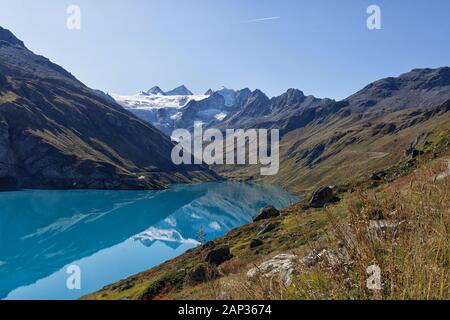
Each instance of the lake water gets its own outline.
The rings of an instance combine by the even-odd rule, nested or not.
[[[56,191],[31,190],[0,193],[0,299],[74,299],[97,290],[109,284],[162,263],[198,245],[197,238],[198,230],[204,230],[206,241],[221,236],[233,228],[248,223],[258,210],[268,204],[278,207],[285,207],[299,198],[275,186],[225,182],[194,185],[177,185],[163,191],[88,191],[82,190]],[[81,271],[81,290],[71,290],[67,289],[67,268],[72,265],[79,266]]]

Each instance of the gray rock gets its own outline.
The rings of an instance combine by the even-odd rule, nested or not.
[[[125,283],[117,288],[117,290],[121,292],[126,291],[134,287],[132,283],[128,282]]]
[[[297,272],[297,268],[299,261],[298,257],[296,255],[288,254],[280,254],[271,259],[266,261],[262,263],[256,267],[249,270],[246,275],[247,277],[247,281],[251,283],[259,279],[263,278],[270,280],[274,279],[279,281],[285,285],[289,287],[292,283],[293,277]]]
[[[209,268],[208,264],[203,263],[198,265],[192,269],[188,276],[190,281],[195,282],[204,282],[208,280],[209,280]]]
[[[275,208],[276,207],[270,206],[266,206],[266,207],[262,209],[253,217],[253,221],[256,222],[262,220],[269,219],[273,217],[277,217],[280,216],[280,211]]]
[[[418,157],[423,154],[423,151],[417,149],[413,147],[406,149],[405,155],[410,157],[413,158],[413,159]]]
[[[255,238],[256,239],[252,239],[250,243],[250,248],[255,248],[260,246],[263,245],[263,241],[261,239]]]
[[[262,225],[261,225],[259,233],[258,231],[258,236],[268,233],[272,231],[277,228],[278,224],[277,224],[270,222],[267,221],[267,222]]]
[[[213,249],[208,252],[205,258],[205,261],[209,263],[217,266],[228,260],[232,259],[233,257],[230,252],[230,247],[227,245],[223,245]]]
[[[383,171],[379,171],[379,172],[372,173],[369,177],[370,179],[374,181],[378,181],[382,180],[386,177],[387,173]]]
[[[449,175],[450,177],[450,161],[447,161],[447,167],[445,171],[440,173],[436,176],[436,181],[441,181],[448,177]]]
[[[334,196],[334,193],[332,188],[328,187],[321,187],[314,192],[310,201],[309,206],[313,208],[321,208],[328,204],[338,202],[340,199]]]
[[[280,214],[281,217],[287,217],[289,214],[289,212],[287,211],[282,211]]]

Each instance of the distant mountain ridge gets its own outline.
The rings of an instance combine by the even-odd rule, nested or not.
[[[300,90],[290,89],[280,96],[269,99],[264,93],[256,90],[236,108],[236,111],[214,126],[222,130],[229,128],[267,128],[279,129],[281,134],[280,162],[281,166],[279,175],[263,178],[265,182],[277,183],[300,193],[321,185],[333,184],[383,168],[399,161],[413,145],[424,143],[428,137],[438,134],[450,140],[450,67],[443,67],[435,69],[416,69],[402,75],[375,81],[353,95],[341,101],[305,96]],[[255,167],[220,166],[216,169],[223,174],[231,177],[261,179]]]
[[[199,181],[215,179],[216,175],[203,166],[176,166],[171,162],[172,141],[147,122],[143,121],[124,109],[103,92],[90,89],[61,67],[30,51],[9,31],[0,27],[0,189],[24,188],[93,189],[162,189],[169,183]]]
[[[182,85],[172,90],[165,93],[165,94],[170,96],[179,95],[193,95],[193,94],[186,86]]]
[[[181,86],[168,92],[163,92],[157,85],[146,92],[142,92],[136,95],[126,96],[115,94],[111,94],[115,101],[139,117],[149,122],[169,136],[177,128],[192,128],[194,121],[201,121],[207,124],[214,123],[218,123],[224,119],[231,113],[235,111],[237,106],[252,92],[248,89],[236,91],[231,89],[223,88],[217,91],[209,90],[203,95],[195,95],[184,86]]]
[[[8,30],[0,28],[0,186],[125,189],[130,188],[161,188],[167,183],[209,179],[215,175],[204,167],[178,167],[171,164],[170,155],[173,144],[168,137],[175,128],[193,129],[194,121],[203,121],[207,127],[223,130],[256,128],[279,129],[281,133],[280,172],[277,176],[261,178],[258,174],[260,168],[244,166],[220,166],[215,168],[219,173],[233,178],[262,180],[283,185],[294,191],[300,192],[379,169],[396,162],[412,147],[438,132],[445,136],[449,133],[450,68],[416,69],[402,75],[375,81],[344,100],[338,101],[306,95],[300,90],[290,89],[280,96],[271,98],[259,90],[234,90],[225,88],[215,91],[211,89],[204,95],[194,95],[184,85],[164,93],[158,86],[134,96],[122,96],[89,89],[68,72],[45,58],[34,54]],[[163,131],[165,135],[151,125]]]
[[[158,95],[169,96],[187,96],[194,95],[185,85],[181,85],[181,86],[175,88],[169,91],[165,92],[158,86],[153,87],[147,91],[145,92],[148,94]]]
[[[396,78],[392,77],[374,82],[348,98],[341,101],[326,98],[320,99],[313,96],[305,96],[303,92],[297,89],[290,89],[280,96],[269,99],[263,92],[256,90],[236,108],[235,112],[229,115],[218,127],[222,129],[233,127],[246,128],[261,126],[262,127],[277,127],[285,133],[306,125],[318,118],[322,118],[339,113],[345,115],[354,112],[365,114],[380,112],[396,111],[407,108],[415,104],[422,107],[432,107],[443,103],[450,98],[450,68],[444,67],[436,69],[417,69]]]
[[[290,89],[279,96],[270,98],[260,90],[232,90],[224,88],[216,91],[209,89],[201,99],[191,99],[169,116],[165,110],[157,110],[159,119],[169,119],[163,128],[144,116],[169,136],[174,129],[181,128],[193,130],[194,121],[203,121],[206,128],[216,128],[224,132],[227,129],[247,129],[254,128],[279,129],[281,137],[280,162],[280,172],[274,177],[259,177],[259,166],[229,166],[225,165],[214,167],[221,174],[236,179],[254,179],[282,185],[293,191],[302,193],[321,185],[333,184],[372,171],[379,170],[400,160],[415,141],[422,141],[437,131],[445,132],[446,128],[450,128],[448,106],[450,98],[450,67],[444,67],[433,69],[416,69],[396,77],[390,77],[373,82],[342,101],[308,95],[297,89]],[[133,111],[139,116],[139,111]]]

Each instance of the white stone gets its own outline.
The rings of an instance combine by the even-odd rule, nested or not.
[[[292,283],[292,276],[295,274],[298,263],[298,258],[296,255],[288,254],[280,254],[269,260],[262,263],[258,266],[252,269],[247,272],[247,279],[250,281],[257,279],[258,277],[262,277],[268,279],[272,279],[276,278],[286,285],[286,286],[290,286]]]

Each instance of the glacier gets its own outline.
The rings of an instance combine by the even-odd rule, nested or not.
[[[133,95],[122,95],[114,93],[107,94],[123,107],[144,120],[152,124],[166,134],[170,136],[174,130],[179,128],[192,129],[193,121],[201,121],[206,123],[223,121],[232,111],[237,99],[237,91],[223,87],[218,91],[208,90],[204,95],[197,95],[192,93],[186,86],[182,85],[172,90],[165,92],[158,86],[154,86],[150,90],[141,92]]]

